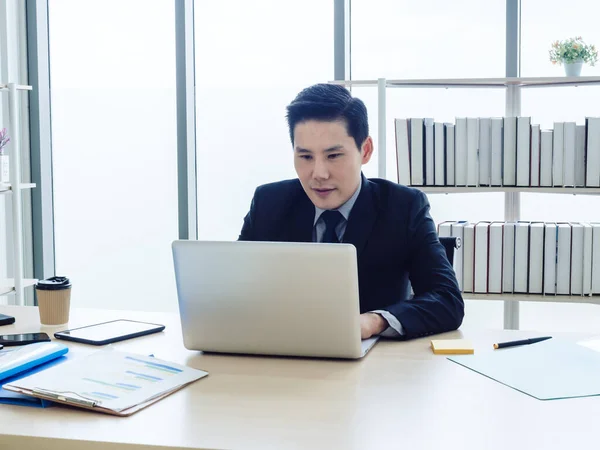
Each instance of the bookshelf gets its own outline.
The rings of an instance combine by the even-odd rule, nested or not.
[[[22,190],[36,188],[35,183],[21,183],[21,157],[19,96],[24,92],[32,90],[32,86],[11,83],[7,84],[0,84],[0,95],[8,95],[8,111],[9,115],[8,132],[11,142],[7,148],[10,156],[10,183],[0,183],[0,195],[13,195],[11,216],[12,222],[12,248],[14,261],[12,278],[2,278],[0,273],[0,295],[14,295],[14,305],[24,305],[24,289],[34,285],[38,280],[24,278],[23,260],[22,195]],[[7,214],[1,220],[7,220]]]
[[[505,117],[517,117],[521,115],[521,89],[556,87],[573,87],[593,85],[600,85],[600,77],[586,76],[584,77],[527,77],[481,78],[419,79],[393,79],[379,78],[375,80],[335,80],[330,83],[349,87],[372,87],[378,90],[378,122],[377,126],[378,140],[378,177],[386,178],[387,169],[386,165],[387,155],[386,143],[387,137],[387,90],[407,88],[438,88],[443,89],[460,88],[505,89]],[[600,188],[558,187],[493,187],[412,186],[426,193],[437,194],[466,193],[485,193],[500,192],[504,193],[504,221],[515,222],[520,220],[520,192],[583,195],[600,195]],[[553,295],[509,294],[483,294],[463,293],[464,299],[483,300],[504,300],[504,329],[519,329],[519,301],[529,301],[575,303],[600,303],[600,297]]]

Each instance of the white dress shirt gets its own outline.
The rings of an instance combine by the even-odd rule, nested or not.
[[[361,189],[360,183],[359,186],[351,198],[336,210],[342,214],[343,218],[337,226],[335,231],[340,242],[342,242],[350,213],[357,199]],[[379,335],[386,337],[394,337],[404,334],[402,325],[394,315],[384,310],[375,310],[370,312],[380,314],[388,323],[389,326]],[[322,242],[323,236],[326,228],[325,221],[320,217],[325,210],[319,208],[315,206],[315,214],[313,230],[313,242]]]

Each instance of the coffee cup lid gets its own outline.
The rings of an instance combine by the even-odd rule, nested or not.
[[[61,290],[66,289],[71,287],[70,280],[66,277],[59,276],[56,276],[43,280],[38,281],[36,285],[36,289],[43,290]]]

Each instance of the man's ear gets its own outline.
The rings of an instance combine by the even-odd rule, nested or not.
[[[361,162],[363,165],[369,162],[373,153],[374,149],[373,141],[371,137],[369,135],[364,141],[361,147],[362,156],[362,160]]]

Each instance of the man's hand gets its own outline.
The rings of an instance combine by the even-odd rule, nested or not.
[[[360,315],[361,337],[363,340],[379,334],[385,330],[389,325],[387,321],[383,317],[378,314],[374,313],[365,313]]]

